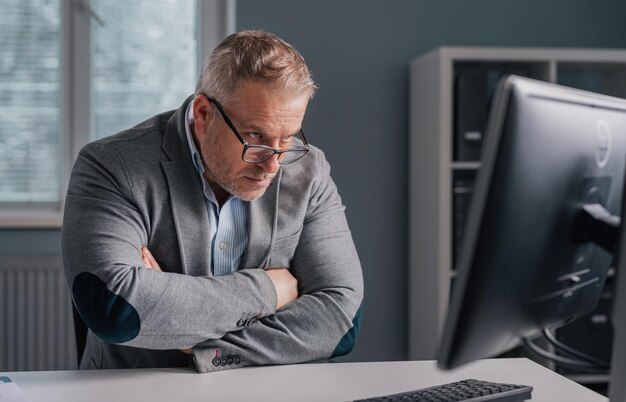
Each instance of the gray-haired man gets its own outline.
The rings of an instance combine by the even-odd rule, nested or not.
[[[80,368],[184,367],[193,362],[200,373],[250,365],[294,363],[325,359],[350,352],[359,326],[363,287],[361,270],[339,195],[329,174],[330,168],[320,150],[308,144],[300,125],[315,87],[303,58],[293,47],[272,34],[248,30],[229,36],[217,47],[203,69],[195,93],[178,110],[160,114],[128,130],[85,146],[77,159],[68,190],[63,229],[63,254],[67,279],[76,307],[90,330]]]

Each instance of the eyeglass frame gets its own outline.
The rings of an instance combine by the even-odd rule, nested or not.
[[[243,150],[241,156],[242,160],[247,163],[263,163],[270,159],[277,154],[279,164],[290,164],[298,161],[304,157],[309,152],[310,148],[303,131],[301,127],[299,131],[296,135],[299,135],[305,148],[280,150],[264,145],[251,145],[246,141],[243,138],[236,128],[231,120],[228,116],[219,102],[215,99],[204,94],[203,95],[207,100],[215,105],[220,113],[224,121],[229,127],[243,146]],[[258,161],[248,161],[244,159],[246,151],[251,148],[257,148],[269,150],[273,152],[265,159]],[[280,155],[295,151],[303,152],[300,157],[292,161],[286,163],[280,160]]]

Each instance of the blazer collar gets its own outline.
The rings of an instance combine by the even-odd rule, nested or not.
[[[184,158],[189,156],[189,151],[186,138],[185,125],[187,107],[194,98],[194,94],[186,99],[183,103],[174,113],[170,118],[167,123],[162,144],[162,148],[170,160],[174,160]]]
[[[185,131],[186,108],[194,96],[190,96],[174,113],[169,120],[165,130],[162,148],[169,160],[160,162],[166,178],[176,234],[180,250],[182,273],[194,276],[205,276],[210,275],[210,265],[211,257],[209,243],[208,215],[201,184],[191,157]]]

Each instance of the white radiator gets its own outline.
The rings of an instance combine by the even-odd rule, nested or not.
[[[60,255],[0,255],[0,371],[53,370],[76,369],[76,352],[72,313],[69,294],[65,279]]]

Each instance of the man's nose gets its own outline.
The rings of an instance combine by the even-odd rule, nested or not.
[[[257,165],[261,166],[266,172],[272,174],[277,172],[280,166],[279,159],[279,154],[275,154],[265,161],[257,163]]]

